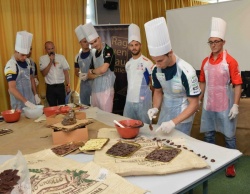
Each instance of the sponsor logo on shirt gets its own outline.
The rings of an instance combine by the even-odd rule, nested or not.
[[[105,55],[106,58],[111,57],[110,54],[111,53],[107,53],[106,57]]]
[[[191,79],[192,84],[193,83],[197,83],[198,81],[198,80],[197,76],[193,76]]]
[[[144,70],[144,68],[143,63],[139,63],[137,66],[137,70]]]

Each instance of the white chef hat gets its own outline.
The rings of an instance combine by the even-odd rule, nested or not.
[[[128,43],[129,43],[134,40],[139,42],[141,43],[140,29],[137,25],[132,23],[132,24],[129,25],[128,32]]]
[[[76,29],[75,27],[75,32],[79,42],[83,39],[85,38],[82,25],[79,25]]]
[[[224,40],[225,33],[226,29],[226,23],[223,19],[214,17],[212,17],[211,24],[211,30],[210,37],[216,37],[220,38]]]
[[[151,56],[160,56],[166,54],[172,50],[169,34],[165,18],[164,17],[160,17],[152,20],[144,24],[146,35],[149,52]]]
[[[90,23],[92,22],[88,23],[82,26],[83,27],[83,31],[84,35],[85,36],[87,41],[89,42],[97,38],[98,36],[99,38],[99,36],[94,27],[92,23]]]
[[[26,31],[20,31],[16,34],[15,51],[16,51],[22,54],[29,54],[32,42],[33,34],[30,33]]]

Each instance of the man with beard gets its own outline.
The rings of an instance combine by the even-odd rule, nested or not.
[[[149,117],[147,115],[147,110],[152,107],[152,93],[150,89],[151,77],[152,70],[153,64],[149,59],[142,55],[141,50],[141,44],[140,29],[136,24],[131,24],[128,29],[128,48],[132,54],[132,58],[127,62],[125,67],[127,74],[128,87],[127,92],[126,102],[123,114],[123,116],[142,121],[148,124],[150,123]]]

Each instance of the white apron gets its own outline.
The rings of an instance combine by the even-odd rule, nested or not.
[[[204,96],[200,132],[217,131],[222,133],[226,136],[230,138],[230,137],[234,136],[236,128],[236,119],[230,120],[228,116],[230,110],[234,102],[234,96],[232,88],[230,84],[230,75],[228,65],[226,61],[226,56],[227,54],[225,50],[223,53],[223,61],[219,64],[213,65],[209,64],[209,58],[204,66],[204,70],[206,81],[206,86]]]
[[[178,63],[179,64],[183,63],[181,62],[183,61],[176,56],[177,73],[176,74],[171,80],[166,81],[165,75],[162,72],[160,68],[157,68],[157,72],[156,74],[157,78],[161,84],[164,95],[163,101],[162,103],[161,110],[158,122],[158,126],[159,125],[163,122],[165,122],[171,120],[179,115],[188,105],[188,100],[186,95],[186,91],[183,85],[182,84],[181,76],[182,72],[181,68],[180,70]],[[191,134],[190,133],[194,116],[195,115],[191,116],[185,120],[178,124],[177,124],[175,128],[187,134]]]
[[[80,85],[80,100],[81,104],[90,105],[90,99],[92,88],[92,82],[94,81],[89,79],[85,81],[81,80]],[[91,62],[92,57],[92,53],[90,52],[89,56],[87,58],[83,59],[79,56],[78,62],[80,69],[81,73],[88,73],[90,64]]]
[[[98,77],[93,80],[92,91],[91,105],[100,108],[100,109],[108,112],[112,112],[113,107],[114,91],[115,74],[109,68],[106,73],[103,75]],[[95,68],[97,68],[103,65],[104,61],[103,54],[103,49],[102,52],[100,56],[96,58],[94,53],[93,56],[93,60]]]
[[[150,122],[147,112],[151,107],[152,109],[152,92],[150,89],[149,85],[146,80],[144,76],[144,74],[145,70],[143,69],[138,68],[136,69],[131,69],[135,72],[127,72],[128,86],[128,92],[126,98],[126,103],[124,109],[123,116],[134,119],[143,121],[145,123],[149,124]],[[134,88],[130,85],[134,85],[136,84],[140,84],[140,86],[136,87],[139,91],[134,91],[134,94],[131,88]],[[137,66],[137,67],[141,67],[140,66],[141,61],[139,59]],[[138,78],[142,78],[142,81],[139,81]]]
[[[34,95],[32,91],[30,76],[30,65],[28,64],[27,68],[21,68],[14,59],[13,59],[15,62],[19,72],[16,81],[16,87],[19,92],[29,101],[34,104],[35,104],[35,100]],[[25,107],[24,103],[17,99],[10,93],[10,96],[11,108],[14,109],[16,108],[22,110],[23,107]],[[28,63],[27,61],[26,59],[26,63]]]

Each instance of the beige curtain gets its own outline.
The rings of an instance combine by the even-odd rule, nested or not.
[[[204,4],[208,4],[203,2],[195,0],[120,0],[120,23],[123,24],[127,24],[134,23],[138,25],[140,27],[141,31],[142,48],[142,52],[145,56],[149,57],[149,56],[146,44],[146,38],[145,34],[144,25],[146,22],[158,17],[165,17],[166,19],[166,11],[172,9],[187,7],[195,6]]]
[[[85,22],[86,8],[87,0],[0,0],[0,79],[0,97],[1,101],[0,106],[0,112],[9,108],[9,98],[7,82],[4,73],[4,68],[14,51],[15,40],[17,31],[25,30],[33,34],[32,51],[32,56],[38,67],[38,74],[40,83],[38,88],[40,96],[45,96],[45,84],[44,79],[39,70],[39,57],[45,53],[44,47],[44,43],[49,40],[55,42],[56,52],[65,56],[70,66],[70,77],[71,87],[74,91],[78,86],[78,79],[75,78],[74,73],[74,56],[78,53],[80,46],[77,40],[74,30],[79,24],[84,24]]]

